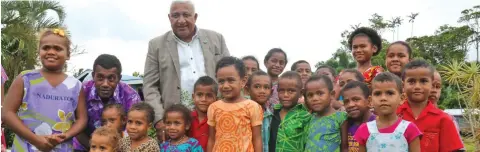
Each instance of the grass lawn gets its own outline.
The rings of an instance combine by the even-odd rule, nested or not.
[[[473,139],[470,138],[470,139],[463,138],[464,145],[466,149],[466,152],[474,152],[474,144]],[[480,150],[480,149],[477,149],[477,151]]]

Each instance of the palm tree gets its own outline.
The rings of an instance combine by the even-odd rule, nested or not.
[[[451,84],[459,90],[459,96],[457,96],[458,100],[464,104],[460,105],[465,105],[464,109],[465,113],[464,116],[470,125],[470,132],[474,135],[473,139],[475,146],[473,151],[477,151],[480,147],[480,129],[480,117],[478,117],[478,109],[480,109],[480,63],[475,62],[468,63],[464,62],[453,61],[441,66],[440,65],[441,70],[440,72],[442,77],[450,84]]]
[[[413,37],[413,34],[414,22],[416,18],[419,14],[417,11],[417,13],[413,13],[413,11],[411,14],[406,17],[409,17],[409,22],[410,22],[412,27],[411,28],[411,37]]]
[[[37,48],[38,43],[37,34],[41,29],[50,28],[61,27],[66,16],[63,6],[58,2],[54,1],[1,1],[1,21],[2,25],[1,30],[2,34],[1,38],[2,58],[2,63],[8,75],[13,78],[15,76],[25,69],[33,69],[38,64],[37,59]],[[56,14],[55,15],[47,14],[48,9]],[[10,85],[7,81],[6,88]]]

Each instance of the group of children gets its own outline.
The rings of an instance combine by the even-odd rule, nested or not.
[[[348,41],[357,64],[357,69],[345,69],[337,75],[333,68],[326,66],[320,66],[313,72],[309,63],[303,60],[294,63],[289,71],[283,73],[287,60],[287,54],[281,49],[273,49],[268,52],[264,60],[267,72],[260,71],[258,59],[250,55],[241,59],[233,57],[224,57],[216,65],[216,80],[207,76],[199,78],[194,85],[194,92],[192,96],[195,106],[193,111],[180,104],[166,107],[162,120],[166,129],[157,132],[159,137],[167,137],[156,140],[147,136],[148,129],[153,125],[154,109],[144,102],[134,104],[127,113],[120,104],[106,105],[102,115],[102,127],[95,130],[92,136],[90,151],[156,151],[175,152],[186,151],[199,152],[204,151],[251,152],[351,151],[436,151],[459,151],[463,146],[457,130],[451,117],[436,107],[440,95],[441,83],[440,76],[434,68],[423,60],[411,60],[411,50],[406,42],[394,42],[387,48],[386,65],[388,72],[383,72],[382,67],[371,65],[371,57],[379,53],[381,49],[381,39],[374,30],[367,28],[360,28],[353,32]],[[62,70],[70,54],[69,41],[61,30],[49,30],[40,36],[39,56],[43,66],[41,70],[26,72],[19,75],[12,84],[7,101],[2,110],[2,120],[17,134],[13,151],[64,151],[71,148],[71,138],[80,132],[86,122],[85,99],[80,87],[81,83],[64,74]],[[41,102],[53,99],[60,101],[53,106]]]

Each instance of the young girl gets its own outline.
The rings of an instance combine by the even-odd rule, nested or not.
[[[242,60],[245,66],[246,74],[246,79],[247,79],[254,73],[259,70],[260,70],[258,60],[253,56],[246,56],[242,58]],[[246,99],[250,99],[250,97],[248,93],[248,91],[244,91],[244,88],[242,88],[242,93]]]
[[[151,138],[147,136],[148,129],[152,124],[154,117],[154,111],[152,107],[148,104],[144,102],[140,102],[133,105],[132,106],[128,113],[127,123],[126,127],[128,136],[121,139],[119,147],[120,151],[125,152],[141,152],[148,151],[146,152],[160,151],[159,146],[156,140]]]
[[[190,110],[184,106],[180,104],[176,104],[166,109],[164,115],[163,120],[166,127],[166,133],[169,139],[165,142],[160,145],[161,152],[204,152],[201,146],[197,140],[193,138],[188,138],[187,133],[191,126],[192,118],[190,114]]]
[[[260,70],[258,61],[254,56],[248,55],[250,56],[246,56],[242,58],[242,60],[245,66],[246,72],[247,77],[250,77],[254,72],[255,74],[255,72]]]
[[[347,70],[343,70],[338,76],[338,83],[341,88],[342,88],[349,82],[353,81],[357,81],[364,82],[365,79],[364,78],[360,72],[354,69],[345,69]]]
[[[397,108],[400,104],[401,98],[402,84],[401,79],[389,72],[385,72],[376,76],[372,82],[371,100],[378,117],[373,121],[362,124],[358,129],[354,137],[360,146],[360,152],[368,151],[371,152],[383,151],[396,152],[403,152],[407,151],[412,152],[420,152],[420,131],[415,124],[401,119],[395,113]]]
[[[264,113],[263,120],[262,130],[262,134],[263,152],[268,152],[268,145],[269,139],[270,125],[272,118],[273,115],[271,111],[265,107],[266,104],[271,94],[272,90],[271,91],[272,84],[271,80],[268,74],[262,71],[257,71],[250,77],[249,78],[246,85],[246,90],[250,93],[251,97],[252,100],[257,102],[260,106],[261,105]]]
[[[91,140],[90,143],[90,152],[117,152],[118,148],[118,143],[121,138],[120,135],[116,129],[109,128],[109,127],[104,126],[95,130],[92,134]]]
[[[410,62],[412,55],[412,50],[410,46],[406,42],[402,41],[398,41],[391,43],[389,47],[387,48],[385,64],[389,72],[390,72],[400,77],[401,77],[401,71],[404,66],[409,62]]]
[[[376,31],[370,28],[364,27],[360,27],[351,33],[350,38],[349,36],[348,42],[349,46],[352,51],[352,54],[356,62],[357,67],[356,69],[363,74],[366,84],[370,84],[371,80],[378,74],[384,71],[381,66],[373,66],[371,62],[372,56],[376,56],[381,51],[382,47],[382,40]]]
[[[208,152],[217,151],[225,151],[258,152],[262,151],[262,140],[260,135],[263,117],[263,113],[260,105],[251,100],[245,99],[241,94],[241,88],[243,88],[245,84],[245,69],[243,63],[240,59],[233,57],[224,57],[216,64],[216,76],[220,92],[224,98],[211,104],[208,109],[207,113],[209,129],[209,137],[207,149]]]
[[[338,84],[337,81],[338,77],[336,74],[335,70],[331,67],[327,65],[322,65],[317,68],[316,72],[315,72],[317,76],[324,75],[330,78],[331,82],[332,81],[335,93],[335,94],[332,99],[331,104],[334,109],[343,111],[344,109],[342,101],[343,100],[340,96],[340,92],[341,88]]]
[[[70,41],[66,36],[64,30],[60,29],[49,29],[40,34],[39,48],[38,53],[42,65],[42,69],[22,72],[14,81],[11,86],[2,110],[2,119],[5,123],[16,134],[12,151],[73,151],[71,138],[77,135],[86,125],[87,121],[85,99],[82,88],[82,83],[72,76],[71,77],[62,72],[66,61],[70,56]]]
[[[347,125],[346,120],[347,116],[345,112],[336,111],[330,104],[331,100],[331,96],[335,94],[333,90],[333,85],[330,79],[326,76],[322,75],[323,76],[316,76],[312,77],[306,82],[305,89],[305,93],[306,105],[311,109],[314,116],[310,122],[307,128],[309,133],[306,139],[306,146],[305,151],[309,152],[312,151],[332,151],[339,152],[342,148],[341,144],[345,144],[348,142],[341,139],[342,135],[347,133],[341,128]]]
[[[283,71],[287,63],[287,56],[285,52],[282,49],[278,48],[272,48],[267,54],[264,59],[264,63],[267,69],[267,72],[271,78],[272,84],[273,84],[272,89],[272,94],[269,100],[266,104],[266,107],[271,111],[273,111],[273,107],[275,104],[279,104],[278,94],[277,90],[278,84],[278,79],[280,75]]]
[[[301,76],[302,84],[306,84],[305,83],[312,75],[312,73],[310,65],[307,61],[303,60],[300,60],[292,64],[291,69],[291,71],[295,71],[296,72]],[[304,97],[302,96],[299,100],[298,102],[301,104],[305,103],[304,102]],[[301,88],[304,89],[304,86]]]
[[[126,113],[122,105],[118,103],[113,103],[115,104],[109,104],[105,106],[103,111],[101,120],[102,126],[105,126],[112,129],[117,130],[119,134],[122,138],[129,135],[125,132],[126,118]]]

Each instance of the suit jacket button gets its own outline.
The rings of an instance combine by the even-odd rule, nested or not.
[[[180,88],[181,87],[177,86],[177,89],[180,90]]]

